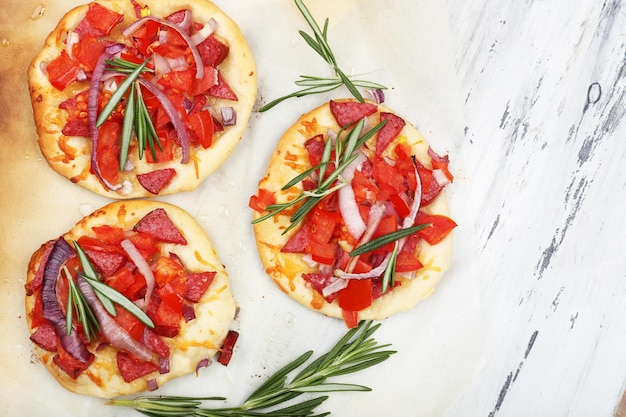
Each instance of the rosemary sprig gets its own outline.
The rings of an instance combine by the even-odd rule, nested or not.
[[[140,396],[133,399],[113,399],[106,404],[132,408],[146,415],[154,417],[177,416],[231,417],[261,417],[265,416],[280,417],[298,417],[311,416],[317,407],[327,399],[326,395],[319,396],[316,394],[346,391],[371,391],[371,388],[362,385],[325,382],[330,378],[357,372],[383,362],[396,352],[387,348],[391,345],[380,345],[372,336],[381,324],[373,325],[371,321],[361,321],[358,326],[348,331],[331,350],[305,365],[313,355],[313,351],[306,352],[276,372],[253,392],[241,405],[236,407],[216,408],[205,407],[203,401],[225,400],[223,397],[144,396]],[[280,405],[308,392],[314,396],[307,400],[293,402],[285,407]],[[328,412],[316,416],[327,416]],[[288,376],[296,373],[289,381]]]
[[[149,147],[154,160],[157,158],[155,144],[161,150],[163,149],[144,101],[142,91],[138,81],[141,74],[150,70],[146,68],[149,58],[140,64],[135,63],[118,58],[107,61],[106,70],[128,75],[114,92],[100,114],[95,124],[99,128],[108,118],[130,89],[125,106],[120,149],[119,167],[120,171],[124,170],[128,157],[131,142],[134,132],[138,145],[138,157],[142,160],[144,151]]]
[[[327,139],[320,163],[301,173],[284,185],[281,190],[286,190],[297,184],[317,171],[318,175],[318,183],[315,189],[303,191],[295,198],[286,202],[273,204],[266,207],[267,213],[251,222],[255,224],[266,220],[290,208],[302,203],[295,211],[290,218],[291,224],[282,232],[285,234],[299,224],[321,199],[348,184],[341,176],[346,167],[358,157],[358,149],[368,140],[372,137],[385,125],[386,121],[382,121],[362,135],[365,121],[362,119],[357,122],[352,130],[342,139],[343,130],[338,133],[334,142],[335,158],[334,163],[336,167],[334,171],[325,178],[326,169],[331,162],[332,151],[331,146],[333,142]]]
[[[262,112],[267,111],[283,101],[292,98],[322,93],[334,90],[345,85],[349,92],[359,101],[363,103],[364,99],[357,87],[375,89],[386,89],[386,87],[380,84],[364,80],[353,80],[340,69],[327,39],[329,18],[326,19],[322,30],[302,0],[295,0],[296,5],[313,32],[313,36],[301,30],[299,32],[308,45],[322,57],[332,68],[336,77],[329,78],[301,75],[299,80],[295,82],[296,85],[306,87],[297,91],[274,100],[261,107],[258,111]]]
[[[383,235],[355,248],[355,249],[351,251],[349,255],[353,257],[369,252],[408,236],[424,228],[431,226],[431,224],[422,224],[414,226],[405,229],[401,229],[394,232]]]
[[[148,327],[154,328],[154,324],[148,315],[144,312],[134,303],[122,294],[113,288],[100,281],[94,268],[86,254],[78,242],[73,241],[79,259],[82,271],[78,272],[92,288],[100,301],[109,314],[116,317],[117,313],[115,306],[116,304],[123,308],[133,315]],[[84,306],[89,307],[86,302]],[[86,324],[81,321],[83,326]]]
[[[100,326],[93,312],[87,303],[83,295],[77,287],[69,271],[66,266],[63,266],[63,271],[68,284],[68,297],[66,311],[66,331],[68,335],[71,333],[74,313],[76,314],[78,322],[82,324],[83,330],[88,342],[95,337],[100,330]]]

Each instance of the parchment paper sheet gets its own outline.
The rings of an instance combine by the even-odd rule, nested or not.
[[[382,365],[343,379],[373,387],[373,392],[332,394],[320,411],[331,411],[336,416],[441,416],[480,370],[482,346],[481,312],[477,286],[481,267],[473,247],[473,213],[466,197],[471,191],[463,160],[463,126],[445,5],[435,0],[310,0],[309,7],[319,22],[330,17],[329,41],[343,70],[388,85],[386,104],[419,128],[437,152],[450,155],[456,179],[449,189],[451,211],[458,224],[453,265],[433,295],[411,311],[385,320],[376,338],[392,345],[399,352]],[[0,412],[4,416],[130,416],[136,413],[103,405],[103,400],[84,397],[63,390],[39,363],[29,340],[23,308],[25,272],[30,255],[46,240],[59,236],[85,215],[109,201],[75,186],[52,171],[41,157],[36,141],[26,78],[26,68],[62,14],[80,2],[72,1],[4,0],[0,6],[0,166],[3,174],[0,208]],[[267,166],[271,152],[283,131],[301,114],[332,98],[348,97],[346,90],[286,102],[264,114],[253,113],[248,131],[226,164],[193,192],[162,198],[192,213],[208,233],[228,271],[241,312],[233,327],[241,333],[231,364],[226,368],[218,364],[167,384],[156,393],[227,396],[231,404],[239,403],[272,372],[308,349],[323,353],[346,331],[343,323],[304,309],[275,287],[265,274],[256,253],[247,204]],[[291,0],[215,0],[240,25],[251,46],[258,65],[259,97],[257,106],[294,90],[298,75],[330,75],[327,65],[299,38],[298,29],[310,31]]]

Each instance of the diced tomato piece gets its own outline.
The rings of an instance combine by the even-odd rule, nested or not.
[[[175,130],[169,126],[162,126],[169,122],[169,117],[166,117],[167,121],[163,118],[156,123],[163,123],[160,127],[156,129],[157,136],[161,145],[160,148],[156,142],[154,148],[156,156],[156,161],[153,155],[152,150],[148,149],[145,153],[147,162],[152,163],[157,163],[171,161],[174,155],[173,149],[175,133]],[[158,110],[154,113],[159,117],[166,115],[164,110]]]
[[[161,256],[156,262],[154,266],[154,274],[157,285],[162,286],[180,279],[186,275],[186,272],[184,267],[178,258],[174,256]]]
[[[361,119],[370,115],[377,111],[377,106],[374,104],[365,102],[363,103],[355,101],[337,101],[331,100],[329,104],[331,112],[340,126],[345,127],[354,123]]]
[[[423,267],[422,263],[419,260],[415,254],[403,251],[398,254],[396,261],[396,265],[395,270],[397,272],[408,272],[415,271]]]
[[[102,225],[98,226],[93,226],[92,229],[96,234],[97,238],[103,242],[114,245],[118,245],[125,237],[124,229],[120,227],[108,225]]]
[[[338,295],[339,299],[339,305],[343,310],[354,311],[360,311],[370,306],[372,301],[372,279],[368,278],[364,279],[353,279],[348,281],[347,287],[339,291]]]
[[[320,243],[328,243],[333,236],[335,228],[342,220],[341,214],[337,212],[332,212],[325,210],[318,204],[307,217],[306,222],[310,225],[309,234],[310,238]]]
[[[230,330],[227,334],[222,347],[221,352],[217,360],[221,365],[227,366],[231,360],[234,348],[239,336],[238,332]]]
[[[98,41],[96,37],[92,35],[87,35],[76,44],[73,47],[73,55],[79,65],[81,65],[84,70],[90,71],[94,71],[95,68],[100,56],[101,56],[105,49],[104,45]]]
[[[402,172],[395,166],[389,165],[383,158],[379,158],[374,162],[372,175],[378,185],[380,193],[378,199],[382,201],[388,200],[391,195],[406,190],[404,177]]]
[[[100,130],[97,148],[97,159],[100,172],[103,178],[113,184],[117,184],[119,177],[119,154],[120,148],[121,126],[119,123],[108,120],[101,125]]]
[[[352,328],[357,327],[358,323],[358,311],[356,311],[344,310],[346,309],[342,310],[342,316],[346,325],[348,328]]]
[[[217,73],[215,69],[211,66],[205,66],[203,78],[199,80],[194,77],[192,95],[195,96],[207,93],[208,88],[209,89],[217,84]]]
[[[229,52],[229,47],[220,41],[212,34],[206,39],[204,41],[197,45],[198,53],[199,51],[201,57],[204,64],[205,65],[216,67],[226,58]]]
[[[251,196],[249,202],[249,207],[258,212],[259,213],[263,213],[269,205],[275,204],[276,200],[274,192],[267,190],[263,188],[259,188],[257,195]]]
[[[375,238],[390,234],[397,231],[398,229],[397,219],[395,215],[389,215],[384,217],[380,222],[373,236]],[[391,242],[383,246],[376,250],[376,252],[390,252],[393,250],[395,243]]]
[[[440,193],[443,188],[436,180],[432,174],[432,171],[428,169],[423,166],[418,162],[417,168],[419,177],[420,177],[422,188],[421,206],[426,206],[430,204]]]
[[[75,80],[79,70],[79,68],[75,61],[69,56],[65,50],[62,50],[60,55],[46,66],[46,70],[48,74],[48,78],[53,87],[59,90],[64,90],[71,82]]]
[[[425,241],[432,245],[436,244],[443,240],[457,225],[453,220],[446,216],[436,214],[431,215],[419,211],[415,223],[416,225],[423,224],[431,224],[431,226],[423,228],[417,232]]]
[[[167,304],[167,305],[174,313],[178,315],[182,315],[183,298],[182,295],[177,292],[174,287],[171,283],[168,283],[163,286],[157,289],[159,296],[163,303]]]
[[[168,89],[173,90],[177,94],[185,92],[192,93],[196,72],[195,68],[188,68],[190,69],[179,71],[173,71],[165,73],[158,81],[158,84]]]
[[[449,169],[449,159],[447,155],[442,157],[437,154],[429,148],[429,155],[431,155],[431,162],[433,170],[438,169],[442,171],[450,182],[452,182],[454,178],[452,174]]]
[[[390,200],[399,216],[402,218],[404,218],[410,214],[410,208],[408,203],[405,199],[407,195],[402,195],[398,193],[390,195]]]
[[[30,311],[31,325],[34,328],[44,325],[49,324],[48,320],[43,317],[42,305],[41,298],[38,293],[34,293],[35,299],[35,304],[33,310]]]
[[[128,238],[134,245],[139,251],[144,259],[150,262],[156,254],[160,253],[160,249],[157,245],[157,241],[151,234],[138,231],[138,233],[132,234]]]
[[[381,121],[386,121],[386,124],[379,130],[376,146],[376,154],[380,156],[389,144],[397,137],[404,127],[406,123],[405,120],[392,113],[385,112],[381,112],[380,117]]]
[[[184,297],[188,300],[195,303],[199,302],[202,297],[205,293],[212,282],[216,274],[214,270],[205,272],[191,273],[187,275],[186,286],[184,293]]]
[[[84,371],[88,368],[93,361],[94,355],[89,352],[89,359],[87,363],[83,363],[72,356],[62,345],[63,344],[57,343],[57,350],[58,354],[53,357],[54,363],[72,379],[76,379]]]
[[[355,198],[358,204],[365,203],[369,205],[373,203],[377,200],[378,188],[376,184],[369,178],[360,171],[356,169],[351,185],[355,194]]]
[[[117,364],[120,374],[125,382],[129,383],[139,378],[154,372],[158,371],[158,367],[155,363],[138,360],[129,354],[128,353],[119,351],[117,354]]]
[[[152,194],[157,195],[169,184],[176,175],[176,170],[173,168],[165,168],[141,174],[137,174],[137,180],[142,186],[144,188]]]
[[[235,101],[239,100],[235,93],[223,77],[221,73],[218,70],[217,84],[207,90],[206,93],[210,96]]]
[[[332,243],[321,243],[311,239],[309,242],[308,248],[313,260],[320,263],[328,265],[332,265],[334,261],[335,252],[336,248],[336,244]]]
[[[102,35],[108,35],[115,26],[123,19],[123,15],[115,12],[103,6],[96,2],[91,2],[86,13],[85,20]]]
[[[105,279],[106,284],[115,289],[131,300],[135,300],[139,298],[144,291],[146,284],[145,278],[139,274],[134,274],[130,269],[125,267],[120,269],[114,274]]]
[[[161,241],[178,244],[186,245],[187,242],[182,234],[176,227],[163,208],[157,208],[144,216],[133,228],[134,231],[146,233]]]
[[[57,350],[57,338],[54,327],[50,323],[46,323],[42,325],[37,327],[34,333],[30,336],[30,340],[32,341],[40,347],[45,350],[53,352]]]
[[[114,317],[114,321],[131,336],[134,340],[142,341],[143,339],[144,330],[146,326],[135,316],[123,308],[119,307],[116,308],[117,315]]]
[[[161,336],[170,337],[174,337],[180,332],[180,324],[182,317],[182,315],[173,310],[167,303],[161,302],[158,306],[155,314],[152,318],[155,325],[154,331]]]
[[[211,147],[214,130],[213,125],[213,119],[211,115],[207,110],[196,112],[196,113],[189,114],[188,119],[198,139],[201,146],[205,149]]]

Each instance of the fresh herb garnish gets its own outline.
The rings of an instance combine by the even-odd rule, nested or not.
[[[211,408],[203,406],[204,401],[226,400],[222,397],[145,396],[140,396],[133,399],[113,399],[106,404],[132,408],[148,416],[157,417],[173,416],[238,417],[297,417],[312,416],[315,409],[326,400],[329,396],[318,396],[316,394],[345,391],[371,391],[371,388],[362,385],[341,383],[327,383],[326,379],[356,372],[378,364],[388,359],[395,351],[386,349],[391,345],[381,345],[371,337],[381,324],[373,325],[371,321],[361,321],[358,326],[348,331],[331,350],[304,366],[314,353],[309,350],[276,372],[260,386],[239,407]],[[293,402],[286,406],[280,406],[306,392],[314,394],[313,398],[299,402]],[[288,382],[288,376],[300,368],[300,369]],[[324,413],[316,416],[326,416],[331,413]]]
[[[267,214],[253,220],[253,224],[264,221],[302,202],[289,219],[291,223],[282,233],[287,233],[303,220],[308,212],[323,198],[349,183],[341,177],[342,172],[358,157],[358,150],[363,144],[377,133],[387,121],[382,121],[361,136],[365,122],[363,118],[357,122],[352,130],[348,132],[345,138],[341,139],[342,130],[338,133],[334,142],[335,158],[333,162],[337,168],[325,178],[326,169],[331,162],[332,150],[332,139],[327,139],[320,163],[295,177],[282,187],[283,191],[297,184],[318,170],[318,183],[315,189],[302,191],[298,197],[284,203],[271,204],[266,207]]]
[[[138,153],[139,159],[143,159],[143,152],[149,147],[154,160],[157,158],[155,144],[161,150],[163,149],[145,103],[138,79],[142,73],[150,70],[146,68],[149,58],[139,64],[118,58],[107,61],[106,70],[128,75],[114,92],[100,114],[96,122],[96,127],[100,127],[109,117],[130,89],[125,106],[120,151],[119,170],[124,170],[127,160],[131,141],[134,133],[138,143]]]
[[[404,229],[402,229],[383,235],[355,248],[349,255],[353,257],[369,252],[408,236],[432,224],[421,224]]]
[[[306,87],[293,93],[287,95],[274,100],[261,107],[258,111],[263,112],[268,110],[287,99],[331,91],[344,85],[355,98],[361,102],[365,101],[357,87],[375,89],[386,89],[386,87],[377,83],[371,82],[364,80],[353,80],[348,76],[339,68],[335,57],[328,42],[327,36],[329,19],[326,18],[323,29],[321,29],[302,0],[295,0],[295,3],[298,8],[313,32],[312,36],[301,30],[299,32],[309,46],[321,56],[327,63],[331,65],[336,77],[331,78],[301,75],[299,80],[295,82],[296,85]]]
[[[117,313],[115,306],[116,304],[125,309],[148,327],[154,328],[154,324],[148,315],[144,312],[134,303],[122,294],[113,288],[100,281],[94,268],[81,246],[74,240],[74,245],[79,259],[82,270],[78,272],[92,288],[100,301],[109,314],[116,317]]]
[[[68,336],[72,332],[73,315],[76,314],[78,322],[82,325],[85,336],[88,342],[95,337],[100,330],[100,326],[93,312],[87,303],[83,295],[77,287],[69,271],[66,266],[63,266],[63,271],[68,284],[68,297],[66,311],[66,332]]]

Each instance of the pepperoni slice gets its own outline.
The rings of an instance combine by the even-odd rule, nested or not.
[[[150,235],[158,240],[166,242],[186,245],[187,241],[173,223],[163,208],[158,208],[146,214],[134,227],[133,230],[137,232],[142,232]]]
[[[191,302],[198,303],[212,282],[216,274],[215,270],[208,272],[192,273],[187,275],[186,286],[184,294],[184,297]]]
[[[378,108],[375,104],[369,103],[364,103],[353,101],[331,101],[329,103],[331,112],[340,126],[345,127],[354,123],[363,118],[375,113]]]
[[[385,112],[381,112],[380,117],[381,121],[386,120],[386,124],[381,129],[378,133],[378,137],[376,147],[376,154],[380,156],[390,142],[391,143],[399,134],[406,124],[405,120],[392,113]]]
[[[163,169],[157,170],[148,173],[142,174],[137,174],[137,179],[142,186],[147,190],[153,194],[159,194],[162,189],[169,184],[175,175],[176,175],[176,171],[172,168],[167,168]]]

